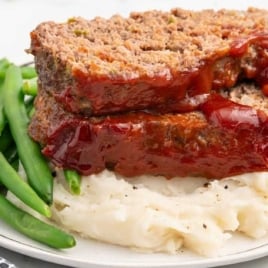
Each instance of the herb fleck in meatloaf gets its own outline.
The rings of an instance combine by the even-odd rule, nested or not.
[[[65,23],[46,22],[39,25],[31,34],[31,47],[29,51],[34,55],[41,88],[49,92],[70,111],[87,115],[99,115],[125,111],[144,109],[153,109],[161,112],[194,110],[199,103],[196,103],[196,97],[214,90],[231,87],[239,80],[245,78],[254,79],[262,88],[264,92],[268,95],[267,82],[268,52],[268,11],[256,9],[252,8],[246,11],[222,10],[218,11],[208,10],[196,12],[179,9],[175,9],[170,12],[150,11],[142,13],[132,13],[128,19],[117,15],[107,19],[98,17],[90,21],[82,18],[73,18]]]
[[[58,167],[73,168],[86,175],[99,172],[106,168],[126,176],[133,176],[146,174],[163,175],[167,177],[182,176],[204,176],[210,178],[220,178],[248,172],[267,170],[268,166],[268,103],[261,91],[255,87],[244,84],[228,92],[223,92],[226,98],[218,94],[211,94],[205,102],[199,107],[199,111],[179,114],[151,114],[143,112],[132,112],[123,114],[88,118],[64,111],[59,103],[43,89],[38,96],[35,103],[36,111],[31,123],[29,130],[31,136],[43,145],[43,153]],[[248,105],[242,105],[232,102],[229,98]]]

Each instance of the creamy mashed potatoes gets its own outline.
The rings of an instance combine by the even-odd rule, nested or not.
[[[219,254],[221,248],[227,239],[231,238],[234,232],[241,232],[250,237],[257,238],[265,236],[268,230],[268,173],[263,172],[241,175],[218,181],[210,181],[200,178],[175,178],[169,181],[162,177],[143,176],[135,178],[125,178],[108,171],[104,171],[100,174],[83,177],[80,196],[75,196],[69,193],[61,173],[59,172],[59,178],[55,181],[54,192],[53,219],[59,224],[67,229],[78,233],[82,236],[92,238],[106,242],[151,252],[162,252],[175,253],[183,247],[187,248],[201,255],[212,256]]]

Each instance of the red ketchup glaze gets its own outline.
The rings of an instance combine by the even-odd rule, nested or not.
[[[246,54],[250,45],[255,45],[255,52],[257,55],[254,60],[253,58],[251,64],[254,67],[245,71],[245,76],[248,78],[255,79],[257,83],[261,86],[263,91],[266,96],[268,96],[268,33],[257,33],[247,38],[243,38],[235,40],[232,45],[230,49],[230,56],[240,58]]]
[[[244,55],[247,52],[248,48],[251,44],[255,44],[261,48],[266,49],[268,48],[268,34],[266,33],[255,33],[248,37],[234,40],[231,46],[230,51],[230,55],[236,57],[240,57]]]
[[[209,123],[234,134],[234,140],[237,142],[241,142],[241,150],[237,151],[238,160],[239,162],[239,153],[244,154],[241,158],[240,163],[236,168],[237,174],[253,171],[258,171],[258,167],[263,166],[260,170],[268,170],[268,116],[262,111],[253,109],[252,107],[235,103],[216,94],[211,94],[208,101],[201,105],[201,109],[205,115]],[[232,155],[236,152],[232,152],[228,158],[232,161]],[[237,150],[234,146],[233,151]],[[251,142],[253,146],[249,146]],[[244,167],[248,165],[248,169]],[[258,164],[262,163],[262,165]]]
[[[222,178],[233,175],[247,172],[268,170],[268,119],[266,115],[247,106],[236,104],[215,94],[210,96],[200,107],[206,117],[198,117],[180,114],[174,115],[154,115],[141,112],[115,116],[108,116],[97,122],[89,119],[85,120],[76,118],[65,122],[59,126],[55,126],[53,134],[49,136],[47,144],[43,150],[44,154],[51,159],[57,166],[73,168],[85,175],[96,173],[108,168],[126,176],[133,176],[145,174],[163,175],[169,178],[176,176],[204,176],[210,178]]]
[[[265,123],[267,120],[267,115],[263,112],[259,110],[256,110],[249,106],[239,104],[225,98],[220,95],[216,94],[211,94],[206,102],[201,105],[200,107],[203,112],[209,121],[216,125],[230,130],[239,131],[245,130],[249,131],[252,129],[264,129],[261,127],[266,126]]]
[[[66,109],[72,112],[80,113],[81,109],[81,102],[87,102],[90,108],[82,112],[91,115],[107,115],[126,111],[147,109],[165,112],[166,111],[188,111],[196,108],[196,105],[192,106],[193,101],[189,104],[185,104],[189,100],[184,101],[187,96],[187,90],[194,79],[199,73],[192,71],[174,75],[168,78],[164,75],[155,76],[154,78],[146,77],[135,79],[106,78],[96,77],[89,78],[88,75],[76,69],[73,74],[77,82],[73,93],[71,87],[67,88],[59,94],[55,95],[56,99],[65,104]],[[206,93],[211,88],[199,90],[195,95]],[[183,100],[183,104],[178,101]],[[204,77],[208,74],[205,72]]]
[[[120,112],[146,109],[162,113],[167,112],[181,112],[192,111],[196,109],[200,103],[196,102],[196,98],[201,98],[213,90],[217,90],[234,86],[240,78],[247,78],[255,80],[263,88],[263,92],[268,96],[268,55],[267,51],[268,45],[268,33],[252,33],[252,35],[246,38],[235,39],[230,45],[230,49],[219,53],[203,61],[197,66],[191,70],[183,72],[170,73],[169,69],[153,77],[118,77],[118,75],[110,78],[104,77],[91,77],[87,72],[85,73],[80,70],[73,70],[73,75],[76,82],[71,86],[60,92],[55,95],[58,101],[62,102],[69,111],[91,115],[105,115]],[[250,47],[254,47],[255,52],[250,54]],[[249,64],[244,63],[248,61],[244,57],[250,60]]]
[[[170,115],[155,115],[142,112],[109,116],[97,120],[76,118],[70,119],[55,127],[49,137],[43,152],[49,158],[58,166],[73,168],[85,175],[96,173],[108,168],[126,176],[133,176],[145,174],[163,175],[169,178],[176,176],[204,176],[210,178],[221,178],[247,172],[268,170],[268,120],[267,115],[248,106],[237,104],[220,96],[212,91],[225,87],[229,87],[235,84],[239,76],[254,79],[260,84],[264,93],[268,96],[268,34],[254,34],[249,38],[234,41],[227,55],[220,55],[226,59],[221,63],[220,68],[216,67],[217,59],[202,63],[200,69],[180,74],[176,79],[172,77],[169,81],[163,76],[159,76],[153,81],[145,78],[131,81],[97,79],[89,81],[86,74],[75,72],[80,98],[90,99],[93,113],[102,114],[111,114],[122,110],[141,109],[145,108],[164,113],[171,111],[182,112],[199,110],[205,115],[204,119],[189,118],[184,114]],[[68,87],[58,98],[67,104],[70,111],[79,111],[80,104],[71,93],[72,89]],[[258,56],[251,60],[249,67],[240,63],[246,56],[251,45]],[[230,76],[229,70],[235,70]]]

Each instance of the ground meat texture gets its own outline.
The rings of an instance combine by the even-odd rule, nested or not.
[[[71,18],[65,23],[46,22],[39,25],[31,34],[31,47],[28,51],[35,56],[35,62],[39,77],[39,82],[43,90],[50,92],[69,111],[86,115],[102,115],[141,109],[148,109],[160,112],[180,112],[195,110],[199,103],[188,99],[193,97],[197,98],[214,90],[231,87],[244,78],[253,79],[262,86],[264,92],[268,94],[267,78],[268,56],[267,48],[268,34],[268,14],[266,10],[250,9],[246,11],[218,10],[189,11],[180,9],[175,9],[169,12],[151,11],[140,13],[132,13],[127,19],[117,15],[107,19],[98,17],[92,20],[86,20],[82,18]]]
[[[199,107],[200,111],[181,114],[151,114],[143,112],[134,112],[118,115],[86,118],[64,111],[60,105],[55,101],[54,97],[41,90],[41,94],[36,99],[36,112],[32,120],[29,130],[30,135],[43,146],[42,152],[57,166],[67,168],[73,168],[85,175],[99,172],[106,168],[126,176],[133,176],[145,174],[163,175],[169,178],[176,176],[203,176],[209,178],[222,178],[237,174],[268,169],[268,123],[267,114],[263,111],[255,109],[249,106],[237,104],[217,94],[213,94]]]

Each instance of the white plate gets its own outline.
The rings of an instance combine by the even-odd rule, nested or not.
[[[42,245],[24,237],[0,221],[0,246],[22,254],[26,255],[46,261],[79,268],[138,268],[150,267],[153,268],[161,268],[210,267],[215,267],[230,264],[239,263],[258,258],[268,255],[268,237],[261,240],[253,240],[243,237],[237,236],[231,239],[226,245],[221,252],[222,256],[211,258],[206,258],[198,256],[187,251],[180,251],[177,255],[157,254],[142,253],[136,252],[130,249],[114,246],[94,241],[84,240],[77,237],[77,246],[71,249],[65,250],[55,250]]]
[[[215,258],[203,258],[185,251],[173,256],[162,254],[148,254],[140,253],[124,248],[109,245],[93,241],[86,241],[81,239],[77,239],[78,244],[75,248],[63,251],[59,251],[48,248],[24,237],[11,229],[0,221],[0,246],[32,257],[69,266],[84,268],[91,268],[112,267],[116,268],[125,267],[131,268],[138,267],[156,267],[160,268],[181,267],[213,267],[247,261],[268,255],[268,237],[264,239],[256,241],[237,236],[228,242],[222,252],[222,256]],[[90,18],[99,15],[107,17],[115,13],[120,13],[125,15],[134,10],[157,9],[163,9],[167,10],[176,6],[193,9],[210,8],[245,8],[253,5],[257,7],[268,8],[268,3],[263,0],[248,1],[216,0],[201,1],[181,0],[100,0],[96,1],[78,0],[53,0],[41,1],[28,0],[20,1],[16,0],[10,1],[0,0],[0,14],[1,36],[6,37],[1,40],[0,51],[0,58],[7,57],[17,63],[22,63],[32,58],[24,53],[24,49],[29,47],[29,32],[40,22],[46,20],[53,20],[60,21],[65,20],[69,17],[79,15]]]

